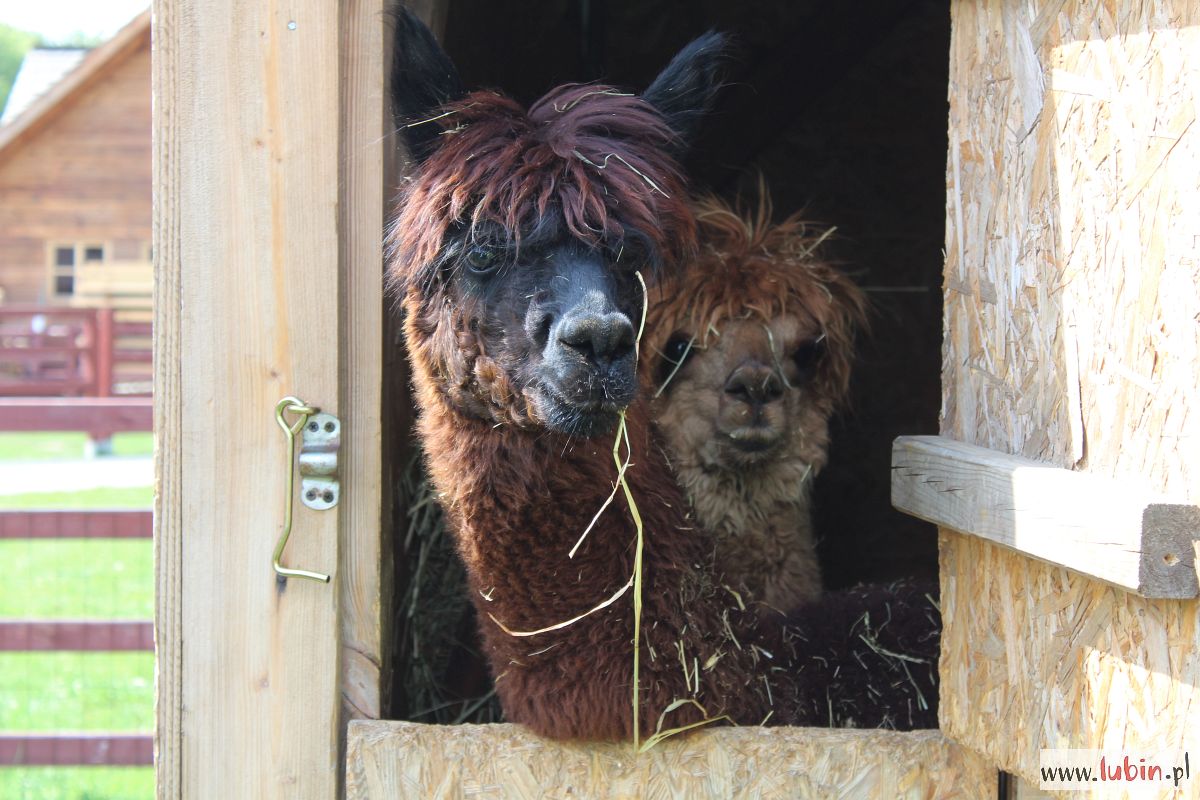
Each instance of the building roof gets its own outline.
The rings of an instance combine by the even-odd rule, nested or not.
[[[19,142],[26,140],[51,121],[111,69],[148,44],[150,36],[150,12],[148,8],[103,44],[83,54],[76,66],[63,74],[59,80],[46,88],[10,119],[6,110],[4,118],[5,124],[0,125],[0,160],[6,158]]]
[[[84,49],[63,49],[39,48],[28,51],[23,59],[0,118],[0,125],[10,122],[73,69],[77,66],[88,51]]]

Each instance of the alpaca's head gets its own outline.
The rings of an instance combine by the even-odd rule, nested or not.
[[[652,306],[645,345],[655,361],[656,419],[681,470],[736,470],[784,465],[799,477],[813,474],[825,464],[829,417],[848,387],[855,325],[862,321],[866,299],[848,279],[814,252],[821,239],[796,217],[772,225],[765,190],[756,214],[744,214],[712,198],[697,203],[700,252],[674,286],[667,285],[663,300]]]
[[[636,393],[635,341],[643,307],[643,292],[637,276],[670,270],[695,251],[695,228],[676,158],[685,137],[711,99],[722,39],[710,33],[685,49],[641,97],[599,85],[567,85],[554,90],[528,108],[493,92],[465,93],[447,56],[417,19],[402,11],[398,17],[392,81],[394,112],[416,167],[401,193],[391,239],[390,279],[406,305],[408,345],[417,369],[454,410],[485,422],[588,436],[609,428]]]

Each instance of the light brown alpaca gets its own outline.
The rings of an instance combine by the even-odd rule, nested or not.
[[[769,201],[761,188],[761,201],[754,214],[747,214],[709,197],[696,205],[701,250],[677,283],[664,287],[663,300],[653,306],[648,324],[650,351],[658,357],[654,414],[676,475],[686,491],[701,526],[717,534],[717,566],[728,582],[741,584],[768,606],[785,612],[816,598],[823,590],[810,514],[812,480],[827,461],[829,419],[847,387],[855,326],[863,320],[865,297],[844,275],[814,252],[821,240],[795,216],[773,225]]]

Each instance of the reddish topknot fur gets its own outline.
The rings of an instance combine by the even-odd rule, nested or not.
[[[685,272],[668,279],[660,302],[653,303],[647,325],[647,342],[659,352],[673,334],[685,329],[698,335],[701,345],[712,330],[719,331],[726,321],[754,315],[765,322],[790,312],[799,312],[819,323],[826,338],[826,355],[817,371],[818,395],[841,400],[848,389],[853,357],[855,330],[866,326],[867,297],[835,266],[814,254],[829,232],[814,233],[798,212],[777,225],[772,222],[772,208],[765,184],[759,183],[759,206],[752,212],[713,197],[702,198],[694,204],[701,245],[698,255]]]
[[[512,99],[490,92],[474,92],[429,120],[412,124],[443,124],[442,141],[403,194],[390,241],[397,257],[393,264],[419,270],[431,266],[452,225],[459,222],[473,228],[485,220],[497,223],[519,243],[520,232],[532,229],[556,207],[572,235],[588,243],[621,242],[629,226],[648,239],[667,263],[677,262],[695,247],[694,220],[687,207],[683,177],[669,151],[677,138],[656,110],[641,98],[601,85],[568,84],[552,91],[526,111]],[[392,273],[393,280],[407,282],[423,276],[401,269]]]

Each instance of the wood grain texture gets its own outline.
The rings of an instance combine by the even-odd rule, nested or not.
[[[182,797],[183,729],[183,593],[182,582],[183,500],[181,298],[181,145],[180,112],[185,101],[181,92],[183,53],[187,32],[178,0],[154,0],[152,10],[152,91],[156,101],[153,105],[153,249],[155,256],[153,343],[154,372],[153,407],[155,491],[154,496],[154,535],[155,599],[154,632],[156,648],[154,762],[156,800],[176,800]]]
[[[725,728],[667,740],[645,754],[636,755],[628,744],[570,744],[539,739],[518,726],[508,724],[444,726],[359,721],[350,724],[346,800],[396,800],[400,798],[542,798],[561,797],[752,798],[756,797],[821,798],[983,798],[995,795],[996,773],[983,759],[932,731],[907,733],[793,728]]]
[[[384,0],[353,0],[342,4],[341,80],[341,165],[339,234],[343,281],[339,403],[344,425],[343,479],[349,490],[343,500],[339,549],[342,694],[344,719],[377,718],[381,715],[384,648],[384,610],[391,607],[384,569],[391,557],[384,544],[390,540],[383,513],[382,488],[381,390],[383,374],[383,294],[384,154],[390,128],[384,95]]]
[[[160,753],[168,749],[159,797],[203,798],[333,798],[337,792],[339,720],[338,534],[340,510],[314,511],[296,503],[294,530],[283,559],[287,565],[335,573],[333,585],[297,580],[279,583],[271,569],[271,555],[282,524],[286,447],[272,410],[282,396],[291,395],[338,414],[342,285],[339,243],[339,6],[319,0],[301,0],[287,4],[248,4],[227,0],[166,0],[158,5],[156,40],[169,66],[158,67],[158,254],[169,282],[159,288],[156,334],[167,339],[155,392],[161,415],[160,476],[160,633],[166,637],[171,682],[160,695]]]
[[[1199,327],[1194,316],[1200,304],[1200,145],[1194,120],[1200,95],[1200,6],[1183,0],[1089,4],[1074,0],[955,2],[951,51],[942,434],[954,439],[1124,481],[1144,479],[1152,490],[1194,504],[1200,499]],[[981,540],[943,530],[940,536],[944,622],[941,716],[943,732],[1033,783],[1041,748],[1114,748],[1172,755],[1190,743],[1200,725],[1197,600],[1149,600]]]
[[[1147,597],[1194,598],[1199,593],[1192,544],[1200,535],[1200,507],[1157,502],[1148,489],[1093,473],[1068,470],[938,436],[897,437],[892,450],[892,502],[897,509],[956,531],[975,535],[1027,555],[1100,579]]]

